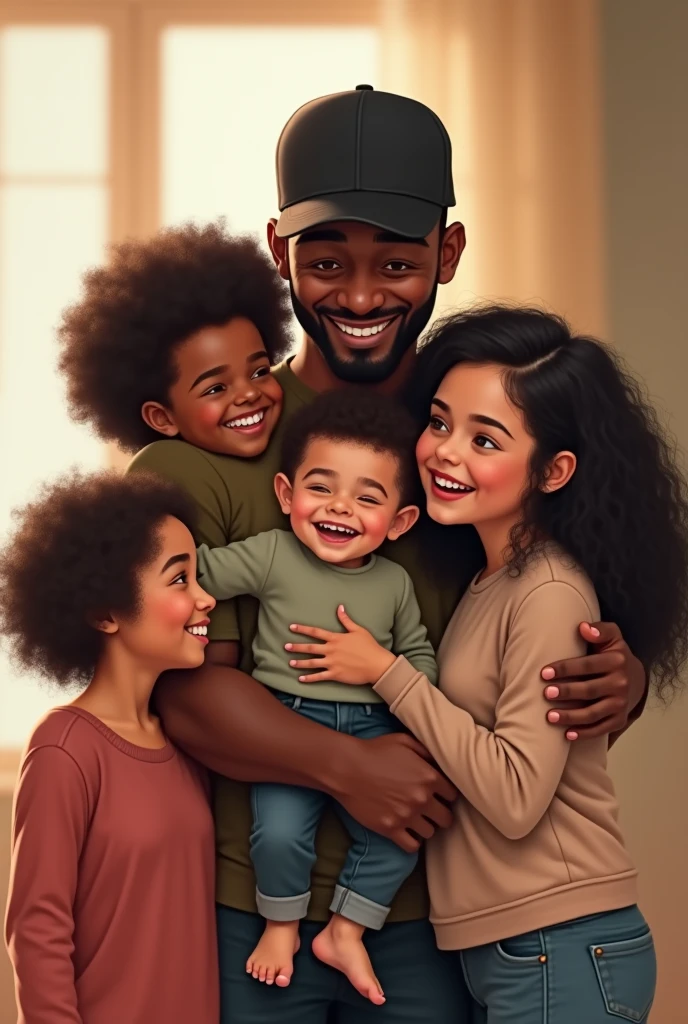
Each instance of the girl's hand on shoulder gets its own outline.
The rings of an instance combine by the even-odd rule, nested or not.
[[[338,617],[346,631],[342,633],[296,624],[290,626],[291,631],[311,638],[318,643],[286,643],[285,648],[289,653],[314,656],[308,660],[290,660],[290,667],[299,670],[310,670],[308,675],[299,676],[299,682],[309,683],[335,681],[352,685],[374,684],[389,669],[396,659],[392,653],[381,646],[367,630],[353,622],[346,613],[344,606],[340,605],[337,610]]]

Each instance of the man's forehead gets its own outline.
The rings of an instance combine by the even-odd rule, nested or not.
[[[425,239],[408,237],[361,222],[333,222],[323,224],[295,236],[295,246],[306,244],[323,242],[345,244],[364,241],[376,244],[419,245],[427,248],[428,244]]]

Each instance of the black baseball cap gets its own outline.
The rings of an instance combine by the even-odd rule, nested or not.
[[[410,238],[426,237],[438,221],[444,208],[455,205],[452,177],[450,139],[440,119],[426,105],[406,97],[374,90],[370,85],[358,85],[355,90],[317,98],[298,109],[285,126],[278,142],[276,158],[280,217],[275,231],[279,237],[289,237],[329,221],[361,221]]]

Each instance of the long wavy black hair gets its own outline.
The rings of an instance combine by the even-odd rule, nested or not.
[[[445,375],[459,363],[503,365],[503,383],[508,397],[523,413],[527,430],[535,441],[521,519],[511,532],[508,562],[514,573],[523,570],[539,538],[555,540],[587,573],[596,589],[603,619],[617,622],[628,645],[646,667],[661,698],[665,700],[679,688],[681,671],[688,657],[688,488],[678,464],[677,449],[664,431],[641,386],[614,352],[593,338],[574,335],[565,320],[538,309],[492,306],[453,314],[437,322],[421,346],[408,401],[421,425],[427,425],[431,400]],[[571,450],[577,457],[576,473],[563,488],[548,494],[540,489],[548,462],[561,450]],[[462,552],[480,559],[477,535],[472,527],[455,527]],[[442,561],[447,563],[447,527],[435,532],[444,536]]]

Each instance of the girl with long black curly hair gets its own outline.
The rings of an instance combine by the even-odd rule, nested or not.
[[[346,681],[352,665],[366,666],[375,688],[460,790],[453,826],[428,842],[428,872],[434,928],[441,949],[461,951],[457,961],[476,1003],[476,1019],[494,1024],[605,1024],[611,1017],[646,1022],[654,995],[656,968],[652,935],[637,905],[636,874],[617,822],[617,802],[607,768],[607,738],[572,744],[549,727],[539,704],[540,669],[561,649],[580,656],[579,623],[613,615],[664,699],[677,689],[688,652],[688,496],[675,456],[639,386],[608,347],[573,333],[562,319],[537,310],[495,307],[449,316],[434,329],[419,356],[413,384],[416,405],[425,422],[416,453],[430,518],[436,523],[445,563],[450,559],[454,531],[473,531],[479,560],[476,575],[454,613],[439,650],[439,690],[406,662],[378,646],[368,632],[340,613],[346,634],[299,629],[325,643],[291,646],[294,652],[322,655],[298,666],[321,669],[311,678]]]

